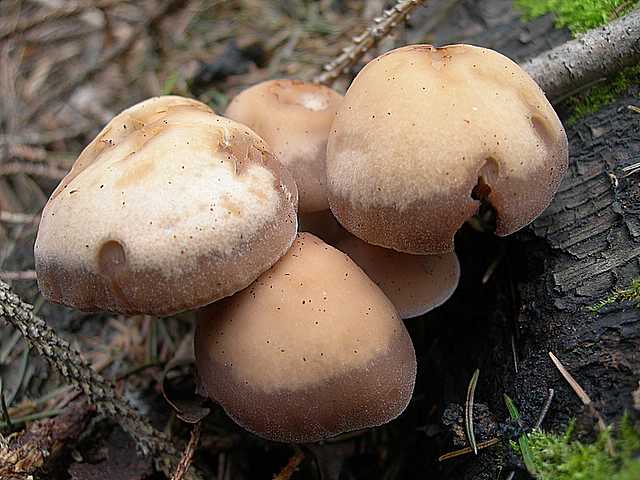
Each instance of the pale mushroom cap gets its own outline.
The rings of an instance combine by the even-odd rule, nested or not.
[[[248,285],[285,253],[295,237],[297,192],[293,179],[272,155],[263,141],[245,126],[215,115],[204,104],[179,97],[159,97],[133,107],[116,116],[84,150],[69,173],[54,192],[44,209],[35,246],[35,259],[40,289],[48,299],[84,310],[105,310],[127,313],[170,314],[204,305],[234,293]]]
[[[256,85],[242,92],[231,101],[225,113],[227,117],[243,123],[260,135],[268,144],[278,159],[287,167],[294,177],[299,190],[299,209],[302,214],[328,209],[326,186],[326,146],[330,128],[336,111],[342,100],[342,96],[328,87],[294,80],[271,80]]]
[[[435,255],[417,255],[407,254],[369,244],[351,235],[347,235],[337,243],[336,248],[347,254],[381,289],[393,303],[401,318],[406,319],[422,315],[436,308],[446,302],[454,292],[458,284],[460,276],[460,267],[457,255],[453,252]]]
[[[510,234],[535,219],[550,202],[567,167],[568,159],[566,134],[554,110],[536,83],[514,62],[492,50],[466,45],[454,45],[436,49],[427,45],[413,45],[391,51],[367,64],[352,83],[336,116],[328,142],[327,171],[329,201],[332,211],[343,226],[367,242],[409,253],[424,254],[452,251],[455,231],[477,211],[481,201],[471,197],[476,185],[486,183],[490,188],[481,189],[497,213],[497,235]]]
[[[195,341],[196,361],[199,375],[210,397],[219,402],[233,419],[247,429],[265,438],[290,442],[308,442],[320,440],[344,432],[383,424],[398,416],[407,406],[413,390],[416,372],[415,353],[409,335],[391,303],[375,284],[345,255],[308,233],[301,233],[288,253],[250,287],[232,297],[207,308],[200,314]]]

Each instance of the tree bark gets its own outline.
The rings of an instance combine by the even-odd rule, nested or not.
[[[640,183],[637,175],[624,178],[622,167],[640,161],[640,115],[626,107],[636,103],[640,89],[636,87],[629,94],[569,129],[571,152],[570,168],[552,204],[529,230],[543,243],[531,251],[544,263],[544,273],[520,285],[523,310],[518,322],[522,341],[520,349],[526,353],[518,373],[509,383],[521,398],[528,398],[531,405],[541,405],[549,388],[554,388],[558,394],[548,425],[558,426],[581,411],[577,398],[549,362],[547,351],[554,352],[592,398],[596,407],[608,421],[612,421],[627,411],[633,411],[632,392],[637,389],[640,378],[640,311],[632,304],[616,303],[594,314],[588,307],[607,297],[613,288],[627,288],[633,279],[640,276]]]

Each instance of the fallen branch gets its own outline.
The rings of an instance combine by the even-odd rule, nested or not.
[[[590,30],[574,40],[569,41],[530,60],[522,65],[552,101],[556,101],[584,86],[588,85],[601,78],[606,77],[626,67],[640,62],[640,9],[634,9],[626,15],[600,28]]]
[[[22,301],[7,284],[0,280],[0,320],[6,321],[22,333],[25,339],[53,366],[70,382],[81,389],[92,403],[103,413],[113,418],[135,441],[142,453],[153,457],[157,468],[170,476],[179,463],[179,453],[168,437],[163,433],[158,431],[145,419],[124,399],[116,395],[114,387],[92,368],[68,342],[60,337],[43,320],[32,313],[32,306]],[[198,479],[199,475],[193,471],[184,478]]]
[[[382,16],[374,18],[374,24],[366,29],[363,33],[352,38],[352,44],[344,49],[340,55],[334,60],[323,67],[324,72],[315,77],[313,82],[329,86],[338,78],[342,75],[348,73],[350,69],[372,48],[381,40],[387,36],[394,28],[403,22],[414,8],[424,3],[425,0],[398,0],[396,4],[391,8],[383,12]]]

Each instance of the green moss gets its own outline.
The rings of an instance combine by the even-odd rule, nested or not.
[[[597,313],[606,306],[625,301],[634,303],[637,308],[640,308],[640,277],[635,279],[634,278],[628,288],[622,289],[615,289],[610,295],[587,308],[593,313]]]
[[[597,111],[604,106],[614,101],[620,95],[627,91],[631,86],[640,84],[640,65],[633,65],[622,70],[609,80],[601,84],[595,85],[583,94],[573,96],[567,100],[573,107],[573,112],[568,121],[569,125],[574,124],[577,120]]]
[[[567,27],[574,35],[605,24],[613,19],[626,13],[636,6],[640,0],[515,0],[515,4],[523,13],[525,19],[529,19],[550,13],[554,14],[557,28]],[[570,126],[579,119],[597,111],[604,106],[612,102],[632,85],[640,84],[640,65],[634,65],[623,70],[610,79],[589,89],[583,93],[572,97],[567,100],[573,108],[573,112],[567,122]]]
[[[550,13],[554,13],[557,28],[568,27],[573,35],[605,24],[612,19],[624,14],[634,7],[638,0],[515,0],[516,6],[523,11],[525,18],[529,19]]]
[[[541,480],[635,480],[640,479],[640,432],[632,423],[629,417],[625,415],[622,420],[619,430],[615,435],[608,431],[602,432],[594,443],[584,443],[571,440],[573,429],[573,422],[571,422],[565,434],[561,435],[550,434],[537,430],[527,435],[536,471],[536,479]],[[615,453],[612,457],[608,454],[606,444],[611,439]]]

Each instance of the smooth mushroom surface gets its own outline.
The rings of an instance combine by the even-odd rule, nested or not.
[[[287,254],[247,289],[201,311],[195,335],[195,351],[198,374],[209,396],[220,404],[238,424],[262,437],[283,442],[313,442],[348,431],[381,425],[401,414],[411,398],[416,376],[416,357],[410,337],[389,299],[382,292],[350,258],[309,233],[301,233]]]
[[[336,248],[345,253],[375,282],[393,303],[402,319],[407,319],[422,315],[436,308],[446,302],[454,292],[458,284],[460,276],[460,267],[457,255],[453,252],[435,255],[415,255],[403,253],[369,244],[352,235],[346,235],[337,243]]]
[[[170,314],[204,305],[237,292],[251,283],[285,253],[295,238],[297,193],[295,182],[271,153],[263,140],[245,126],[216,115],[203,103],[178,97],[159,97],[142,102],[116,116],[84,150],[69,173],[53,193],[44,209],[35,246],[35,259],[39,288],[49,300],[85,310],[105,310],[125,313]]]
[[[299,213],[310,213],[328,209],[326,186],[326,146],[330,128],[336,111],[342,100],[342,96],[328,87],[294,80],[270,80],[256,85],[242,92],[231,101],[225,113],[227,117],[247,125],[265,140],[276,156],[291,172],[297,184],[299,193]]]
[[[495,51],[468,45],[454,45],[438,48],[427,45],[410,45],[382,55],[366,65],[351,84],[333,122],[327,149],[327,172],[329,203],[334,215],[347,230],[369,243],[413,254],[431,254],[452,251],[454,234],[465,221],[477,212],[482,201],[488,202],[496,211],[497,235],[508,235],[532,221],[547,207],[556,191],[568,164],[567,137],[557,115],[539,87],[517,64]]]

